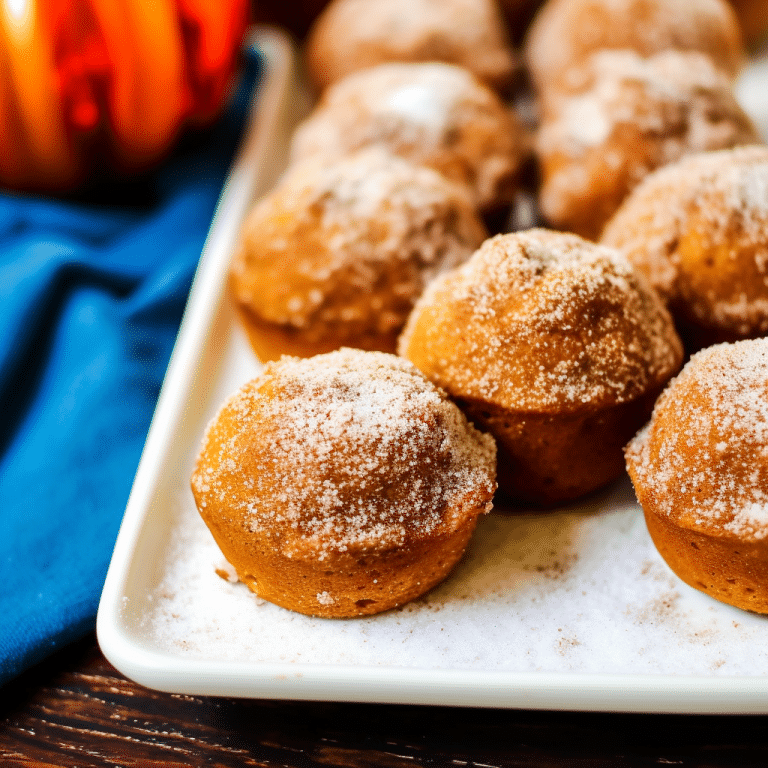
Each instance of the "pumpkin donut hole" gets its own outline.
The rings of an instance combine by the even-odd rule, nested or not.
[[[760,336],[768,332],[768,209],[765,202],[765,191],[768,187],[768,147],[756,145],[689,156],[648,176],[628,197],[606,226],[600,242],[622,251],[637,268],[642,271],[666,301],[691,351],[716,343]]]
[[[226,401],[206,431],[191,482],[198,509],[224,555],[244,583],[261,598],[297,612],[321,617],[350,617],[379,613],[415,599],[444,579],[461,558],[480,516],[490,510],[495,489],[495,446],[492,438],[477,431],[447,397],[408,362],[390,354],[345,349],[307,359],[285,357],[264,367],[263,371]]]
[[[667,564],[685,583],[721,601],[753,612],[768,613],[768,451],[768,338],[713,345],[695,354],[659,398],[649,424],[629,443],[626,453],[627,466],[652,539]]]
[[[654,399],[682,363],[682,347],[669,315],[654,291],[619,253],[573,235],[543,230],[532,230],[490,238],[465,264],[434,280],[416,304],[399,341],[398,350],[459,403],[470,419],[496,437],[499,453],[498,472],[500,489],[517,504],[551,507],[594,491],[619,475],[623,468],[623,445],[649,417]]]

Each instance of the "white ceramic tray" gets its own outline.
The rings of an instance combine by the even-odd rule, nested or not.
[[[123,674],[147,686],[176,693],[269,698],[612,711],[712,713],[768,713],[768,619],[722,605],[680,583],[656,554],[626,478],[586,504],[551,513],[494,512],[482,521],[464,560],[444,584],[404,608],[364,619],[326,620],[303,617],[256,599],[242,584],[221,579],[222,558],[196,511],[187,483],[203,429],[226,396],[257,372],[259,366],[236,322],[225,288],[227,267],[248,202],[272,185],[284,162],[287,141],[301,101],[292,49],[279,32],[262,31],[254,38],[265,59],[265,71],[250,132],[226,186],[210,232],[114,552],[99,609],[97,631],[104,654]]]

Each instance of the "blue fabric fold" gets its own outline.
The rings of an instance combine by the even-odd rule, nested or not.
[[[0,195],[0,617],[0,684],[92,629],[111,553],[204,240],[259,77],[260,65],[257,54],[251,51],[239,85],[220,122],[203,137],[189,140],[156,173],[126,188],[99,191],[100,202],[61,201]]]

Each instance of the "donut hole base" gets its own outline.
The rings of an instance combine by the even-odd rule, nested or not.
[[[375,614],[400,606],[420,596],[444,580],[462,557],[476,526],[478,516],[484,508],[469,511],[465,520],[453,531],[410,540],[404,545],[380,550],[331,552],[321,561],[314,550],[304,556],[287,556],[276,541],[248,534],[236,525],[221,525],[204,514],[204,519],[226,559],[232,564],[241,580],[260,598],[293,611],[316,617],[345,618]]]
[[[471,421],[494,436],[498,445],[497,478],[502,493],[514,504],[548,508],[584,496],[604,486],[622,474],[625,465],[623,451],[625,445],[650,416],[655,400],[663,387],[657,387],[651,392],[637,399],[587,412],[565,413],[544,413],[510,410],[494,405],[477,401],[458,401]]]
[[[649,533],[659,553],[676,575],[688,585],[724,603],[761,614],[768,614],[768,541],[747,542],[725,537],[720,537],[692,530],[679,526],[665,515],[658,514],[644,506],[644,514]]]
[[[381,335],[358,333],[353,336],[347,335],[326,335],[317,339],[307,340],[306,333],[299,329],[267,322],[259,318],[246,308],[238,305],[238,315],[251,347],[258,358],[263,362],[279,360],[285,354],[305,358],[334,351],[345,346],[372,351],[395,353],[399,329],[395,332]]]

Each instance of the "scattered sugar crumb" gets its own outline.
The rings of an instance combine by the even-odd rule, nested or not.
[[[238,576],[233,566],[229,562],[222,558],[218,562],[214,567],[215,573],[221,578],[230,583],[235,583],[239,581]]]
[[[305,617],[256,598],[243,583],[232,584],[218,577],[209,565],[221,559],[215,544],[187,494],[179,501],[153,602],[143,605],[144,630],[159,647],[192,659],[363,665],[445,669],[647,674],[766,675],[768,670],[765,618],[726,607],[678,582],[659,557],[650,541],[627,479],[587,502],[559,511],[543,513],[496,513],[482,518],[466,556],[446,582],[418,600],[378,616],[342,621]]]

